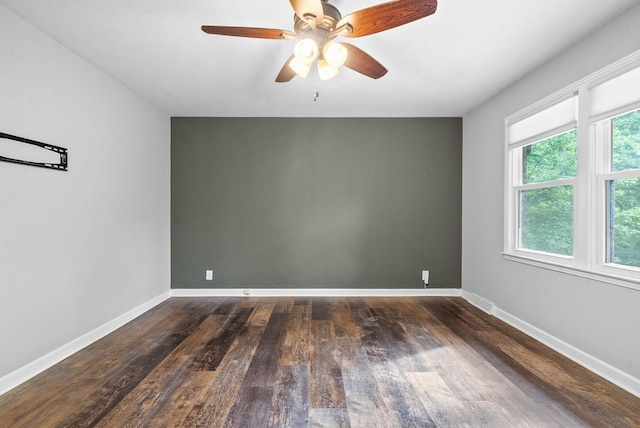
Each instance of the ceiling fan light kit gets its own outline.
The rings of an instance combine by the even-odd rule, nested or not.
[[[333,41],[338,37],[356,38],[380,32],[415,21],[435,13],[437,6],[437,0],[396,0],[366,8],[343,17],[337,8],[324,0],[289,0],[295,12],[294,19],[294,32],[285,30],[245,27],[211,26],[206,25],[201,27],[203,31],[209,34],[269,39],[300,40],[295,46],[293,55],[287,60],[276,78],[276,82],[288,82],[296,76],[306,77],[315,61],[320,79],[326,80],[336,76],[342,66],[374,79],[378,79],[387,73],[387,69],[371,56],[353,45]]]
[[[288,66],[298,75],[305,79],[308,74],[314,61],[317,61],[317,68],[318,74],[321,80],[327,80],[337,75],[341,66],[344,65],[348,55],[347,49],[342,45],[334,41],[330,41],[325,44],[322,49],[322,54],[319,58],[319,51],[318,44],[313,38],[307,38],[298,42],[294,49],[294,57],[288,62]]]
[[[341,67],[345,63],[348,56],[348,52],[346,48],[341,44],[337,42],[333,41],[329,41],[323,48],[323,56],[330,65],[337,68]]]
[[[294,49],[295,58],[299,61],[304,64],[311,64],[316,58],[318,54],[318,46],[314,39],[306,38],[297,43]]]
[[[319,78],[322,80],[327,80],[332,78],[336,76],[339,72],[339,68],[335,67],[328,63],[326,59],[322,58],[318,60],[318,66],[317,64]]]
[[[304,63],[300,61],[294,56],[288,63],[288,65],[295,73],[303,78],[306,78],[311,68],[311,63]]]

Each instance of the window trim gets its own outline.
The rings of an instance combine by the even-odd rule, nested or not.
[[[640,67],[640,50],[507,117],[504,126],[505,145],[504,198],[504,250],[502,254],[505,260],[521,263],[640,291],[640,268],[606,263],[605,225],[606,217],[605,184],[609,179],[640,178],[640,170],[630,170],[611,172],[602,169],[603,162],[611,156],[603,148],[603,144],[593,144],[596,138],[603,138],[602,129],[597,123],[621,113],[640,108],[640,100],[591,117],[589,100],[590,90],[609,80]],[[520,163],[513,163],[522,151],[517,149],[571,128],[570,123],[542,132],[519,141],[510,142],[510,126],[576,96],[577,118],[578,150],[578,169],[576,178],[557,180],[545,183],[515,184],[515,177]],[[561,181],[574,186],[573,257],[518,248],[518,195],[519,191],[545,187],[550,184],[557,185]]]
[[[571,186],[573,197],[572,206],[575,207],[576,197],[575,193],[577,178],[569,178],[567,179],[561,179],[543,182],[531,183],[513,186],[514,196],[516,206],[514,208],[515,212],[522,215],[522,193],[530,190],[551,189],[549,188]],[[515,226],[513,248],[515,252],[530,253],[537,254],[544,257],[557,258],[563,260],[570,260],[574,258],[573,254],[570,256],[526,248],[521,246],[522,234],[522,223],[518,215],[517,221],[514,217]],[[572,224],[573,235],[572,238],[572,251],[574,246],[575,230],[574,224],[575,218]]]
[[[597,218],[600,225],[606,224],[608,220],[607,209],[609,203],[606,188],[606,182],[613,180],[640,179],[640,169],[634,169],[600,174],[596,177],[597,181]],[[608,249],[608,239],[607,228],[603,226],[598,228],[597,233],[598,242],[606,243],[597,251],[596,270],[601,270],[604,272],[615,273],[619,270],[624,271],[633,276],[640,276],[640,268],[631,266],[623,265],[607,262],[607,258],[606,253]]]
[[[556,260],[547,260],[543,257],[539,257],[536,255],[531,255],[524,253],[512,253],[502,252],[504,260],[515,262],[575,276],[635,290],[640,291],[640,281],[614,272],[604,271],[598,271],[560,262]],[[558,257],[553,258],[558,260]]]

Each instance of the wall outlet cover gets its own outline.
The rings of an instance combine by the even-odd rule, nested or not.
[[[429,271],[427,270],[423,270],[422,273],[422,279],[425,284],[429,282]]]

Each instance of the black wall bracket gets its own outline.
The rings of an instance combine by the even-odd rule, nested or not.
[[[46,150],[54,152],[59,155],[59,163],[37,162],[21,159],[16,159],[0,155],[0,161],[1,161],[39,167],[67,171],[68,169],[68,158],[67,149],[65,148],[28,139],[0,132],[0,139],[8,139],[36,146]]]

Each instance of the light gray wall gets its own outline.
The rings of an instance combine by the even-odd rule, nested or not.
[[[464,116],[463,171],[463,289],[493,302],[500,308],[593,356],[635,377],[640,379],[640,343],[638,332],[640,321],[640,292],[582,278],[503,260],[501,253],[503,249],[504,139],[504,118],[640,48],[640,6],[636,6],[625,14],[583,40],[511,87]]]
[[[172,287],[177,288],[409,288],[422,287],[421,272],[425,268],[431,271],[430,285],[434,287],[460,287],[461,229],[461,118],[416,119],[172,118]],[[214,269],[214,282],[205,281],[205,269]]]
[[[4,7],[0,5],[0,131],[68,148],[70,170],[63,172],[0,162],[0,366],[0,378],[161,294],[169,290],[170,236],[169,215],[170,121],[168,117]]]

